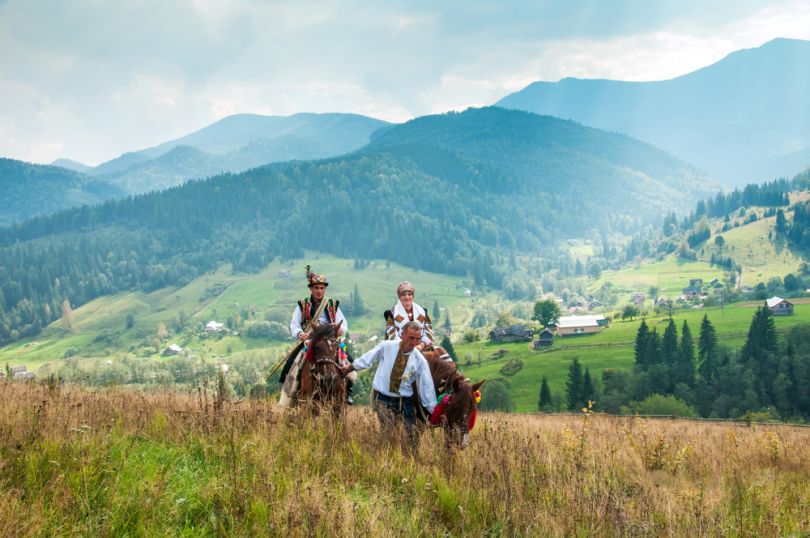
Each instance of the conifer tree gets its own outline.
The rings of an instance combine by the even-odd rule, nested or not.
[[[550,411],[552,404],[552,395],[548,384],[547,377],[544,375],[542,378],[539,396],[538,409],[540,411]]]
[[[439,320],[440,316],[440,309],[437,300],[434,300],[432,311],[432,321],[435,322]]]
[[[645,320],[642,320],[636,335],[634,351],[636,370],[641,371],[645,370],[648,364],[647,350],[648,346],[649,330]]]
[[[717,351],[718,339],[714,328],[708,318],[705,314],[701,324],[698,345],[699,373],[706,383],[711,384],[716,375],[718,366],[717,361]]]
[[[695,357],[694,344],[688,324],[686,320],[684,320],[682,328],[680,341],[676,355],[675,368],[673,372],[673,380],[674,384],[683,383],[690,387],[693,386],[695,379]]]
[[[567,407],[570,411],[574,411],[580,408],[582,404],[583,386],[584,382],[582,368],[577,358],[574,358],[570,366],[566,384],[566,389]]]
[[[583,378],[583,383],[581,401],[583,407],[587,406],[588,402],[596,400],[597,394],[596,387],[590,373],[589,368],[586,368]]]
[[[445,349],[450,356],[454,362],[458,362],[455,350],[449,335],[444,335],[441,341],[440,346]]]
[[[72,308],[68,299],[65,299],[62,304],[62,324],[65,330],[68,331],[72,330],[73,326],[73,312]]]

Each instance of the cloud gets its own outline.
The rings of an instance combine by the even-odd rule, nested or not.
[[[129,0],[111,4],[89,0],[66,2],[0,0],[0,50],[10,52],[0,55],[0,155],[45,162],[64,156],[92,164],[182,135],[236,112],[288,115],[298,112],[356,112],[399,122],[420,115],[493,102],[535,80],[555,80],[567,76],[644,80],[672,77],[713,62],[737,48],[756,46],[776,36],[810,38],[810,13],[802,1],[786,0],[778,3],[749,0],[705,2],[695,0],[540,2],[535,1],[493,2],[406,0],[320,0],[305,3],[253,0]]]

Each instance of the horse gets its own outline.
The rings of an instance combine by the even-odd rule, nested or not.
[[[465,449],[469,442],[469,431],[473,428],[477,412],[477,400],[480,396],[480,389],[485,380],[472,384],[458,370],[446,351],[440,347],[423,350],[422,354],[428,362],[436,393],[440,400],[433,417],[426,417],[421,414],[422,419],[442,428],[444,432],[446,445],[450,446],[454,444],[461,449]],[[416,408],[421,411],[421,405]]]
[[[315,329],[308,349],[305,355],[300,377],[300,386],[297,399],[320,404],[330,409],[336,417],[342,414],[346,401],[346,384],[340,370],[339,347],[339,341],[336,327],[331,324],[319,326]],[[318,407],[313,407],[316,413]]]

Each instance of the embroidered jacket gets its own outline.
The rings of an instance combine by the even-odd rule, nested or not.
[[[310,297],[302,300],[298,302],[294,310],[290,324],[290,330],[292,338],[297,339],[300,333],[306,331],[312,321],[312,317],[317,310],[317,306]],[[336,323],[342,328],[344,335],[348,330],[347,324],[343,314],[339,307],[339,301],[331,299],[327,299],[327,303],[323,310],[319,319],[319,324]]]

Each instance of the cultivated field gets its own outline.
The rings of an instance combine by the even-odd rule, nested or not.
[[[0,386],[0,530],[3,536],[64,535],[111,536],[131,535],[456,536],[663,536],[798,536],[810,532],[810,429],[782,426],[738,425],[593,416],[482,415],[466,452],[447,451],[438,432],[424,434],[416,456],[381,438],[369,409],[352,409],[343,423],[283,415],[272,401],[235,401],[203,391],[192,393],[141,393],[119,389],[96,392],[77,388],[3,382]]]

